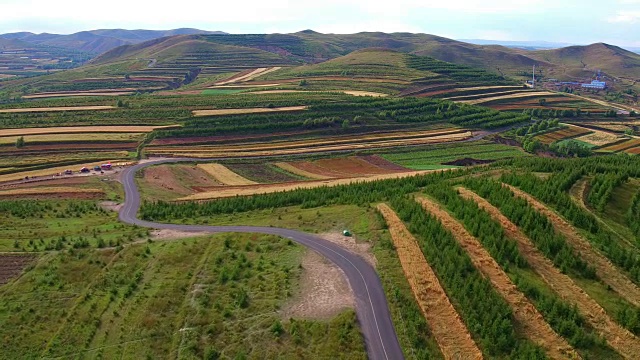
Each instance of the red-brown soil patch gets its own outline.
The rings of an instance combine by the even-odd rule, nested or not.
[[[399,165],[385,159],[377,155],[365,155],[363,156],[358,156],[357,158],[361,159],[377,167],[385,170],[402,172],[403,171],[411,171],[411,170]]]
[[[260,183],[278,183],[299,181],[299,179],[295,177],[287,175],[286,173],[277,171],[272,167],[266,164],[228,164],[227,167],[232,171],[250,180]]]
[[[397,170],[389,170],[379,167],[360,158],[356,157],[349,157],[347,158],[322,159],[314,162],[316,165],[329,171],[345,174],[347,176],[361,176],[385,174],[400,172]]]
[[[36,259],[36,255],[26,254],[8,254],[0,254],[0,285],[4,285],[14,278],[21,274],[24,269]]]
[[[176,177],[169,165],[161,165],[145,168],[143,171],[143,179],[147,186],[164,189],[169,191],[177,195],[184,195],[193,194],[192,190],[182,185],[180,181]]]

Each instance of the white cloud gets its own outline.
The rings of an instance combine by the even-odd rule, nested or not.
[[[635,23],[639,21],[640,21],[640,11],[620,11],[615,15],[613,16],[608,18],[607,21],[611,23]]]

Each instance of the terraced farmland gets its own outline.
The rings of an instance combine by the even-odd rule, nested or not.
[[[545,144],[550,144],[554,142],[566,139],[575,138],[588,134],[593,132],[591,130],[575,126],[568,125],[566,128],[561,129],[546,133],[536,136],[538,140]]]

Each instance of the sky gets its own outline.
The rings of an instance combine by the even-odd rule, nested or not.
[[[0,33],[23,31],[67,34],[85,30],[104,28],[147,29],[168,29],[186,27],[235,33],[287,33],[310,29],[325,33],[352,33],[368,31],[427,33],[457,39],[482,39],[508,41],[542,41],[577,44],[604,42],[627,47],[640,47],[640,0],[483,0],[479,1],[459,0],[310,0],[249,0],[242,1],[190,0],[170,1],[112,0],[99,2],[83,0],[0,0]]]

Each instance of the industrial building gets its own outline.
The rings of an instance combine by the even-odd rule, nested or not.
[[[594,80],[590,82],[592,83],[586,84],[581,84],[581,87],[584,88],[601,90],[606,88],[606,82],[597,80]]]

